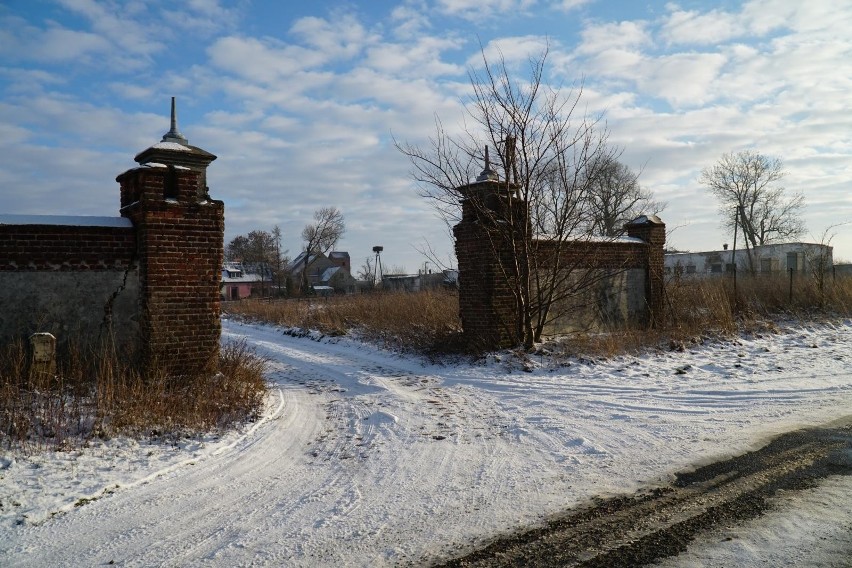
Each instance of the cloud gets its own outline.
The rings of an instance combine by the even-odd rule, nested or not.
[[[492,19],[500,15],[512,14],[518,16],[538,4],[537,0],[437,0],[436,7],[439,12],[468,20],[479,22]]]
[[[393,35],[399,39],[408,39],[425,33],[432,28],[431,22],[426,13],[427,9],[424,1],[420,0],[416,2],[412,1],[396,7],[391,11],[390,20]]]
[[[464,114],[459,102],[471,93],[466,69],[481,66],[479,44],[470,33],[474,21],[490,62],[502,51],[511,72],[526,78],[528,57],[540,55],[547,45],[554,81],[585,79],[582,110],[605,110],[612,143],[624,148],[623,162],[642,172],[641,181],[670,204],[663,217],[676,231],[672,240],[681,247],[697,249],[722,242],[714,203],[697,181],[698,173],[728,151],[749,148],[781,156],[788,168],[787,187],[806,191],[808,225],[817,232],[833,217],[852,217],[852,204],[845,186],[852,173],[852,116],[847,111],[852,84],[852,12],[818,2],[748,1],[735,10],[668,7],[659,15],[610,21],[599,18],[593,2],[571,21],[581,32],[548,38],[523,25],[567,16],[558,9],[579,7],[577,2],[502,0],[403,0],[380,14],[345,11],[284,21],[277,31],[251,20],[250,4],[203,0],[180,3],[65,0],[49,22],[41,14],[24,19],[10,9],[0,25],[0,52],[4,99],[0,100],[0,180],[4,187],[33,187],[7,204],[19,212],[117,215],[118,191],[114,176],[132,166],[134,154],[157,141],[168,128],[168,94],[179,95],[180,129],[192,142],[220,156],[210,167],[211,194],[226,201],[227,237],[280,224],[287,248],[298,253],[298,234],[317,206],[341,207],[351,228],[342,242],[357,265],[376,243],[385,246],[388,264],[405,264],[418,256],[410,244],[424,237],[451,251],[445,228],[415,191],[407,160],[393,148],[393,139],[421,144],[434,130],[436,113],[451,132],[460,131]]]
[[[600,53],[612,50],[621,51],[634,51],[650,45],[652,40],[645,22],[639,21],[623,21],[598,24],[590,24],[583,27],[580,36],[581,40],[576,50],[577,53],[583,55]]]
[[[321,54],[324,61],[343,60],[351,59],[357,56],[365,47],[378,40],[377,36],[367,31],[354,15],[342,14],[331,20],[317,17],[305,17],[298,20],[291,26],[290,33]]]
[[[704,13],[697,11],[684,11],[670,4],[671,12],[666,18],[662,26],[661,37],[671,44],[681,44],[710,45],[719,43],[744,36],[749,30],[748,23],[742,14],[735,14],[721,10],[714,10]]]
[[[501,60],[505,62],[509,68],[520,69],[526,69],[526,65],[531,58],[537,58],[549,48],[553,42],[549,41],[547,37],[533,35],[525,36],[507,36],[487,42],[482,49],[482,53],[471,54],[467,60],[467,64],[473,68],[483,68],[483,55],[490,65],[497,65]]]
[[[293,75],[301,71],[324,64],[328,60],[323,53],[268,38],[261,39],[248,37],[229,36],[218,39],[206,49],[212,65],[224,71],[230,72],[250,80],[255,83],[268,84]]]
[[[553,6],[562,11],[566,12],[571,11],[583,6],[590,4],[596,0],[554,0],[552,3]]]

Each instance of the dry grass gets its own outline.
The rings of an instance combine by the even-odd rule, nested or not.
[[[156,368],[141,372],[127,363],[131,358],[117,353],[107,345],[96,348],[66,347],[60,355],[55,373],[38,372],[30,365],[27,349],[21,341],[0,348],[0,446],[29,449],[73,447],[94,436],[107,437],[117,434],[146,435],[177,435],[206,431],[250,418],[259,412],[265,392],[263,373],[265,362],[243,343],[226,344],[220,353],[220,373],[174,380]]]
[[[353,331],[363,338],[389,347],[428,353],[438,349],[445,350],[456,344],[461,330],[458,314],[458,295],[452,291],[437,290],[414,293],[381,293],[294,300],[250,300],[223,305],[223,311],[229,314],[283,326],[317,330],[328,335],[342,335]]]
[[[746,327],[757,321],[782,317],[804,319],[847,317],[852,314],[852,278],[844,277],[835,278],[829,277],[821,278],[799,274],[790,279],[789,275],[781,274],[765,277],[739,277],[735,288],[733,278],[675,279],[667,283],[667,328],[671,331],[683,330],[694,334],[702,329],[725,332],[729,332]]]
[[[733,279],[728,277],[712,278],[675,278],[666,282],[666,304],[663,325],[656,329],[617,329],[599,333],[579,332],[547,342],[542,349],[555,357],[580,355],[596,357],[608,357],[655,348],[682,350],[691,344],[699,343],[714,337],[726,337],[738,332],[761,332],[778,330],[775,321],[793,319],[810,321],[852,316],[852,278],[844,277],[819,279],[810,275],[794,275],[792,285],[788,273],[766,277],[739,277],[735,291]]]
[[[791,293],[789,276],[783,274],[772,277],[750,278],[740,275],[735,293],[732,278],[675,278],[666,283],[665,311],[662,326],[652,330],[632,328],[609,329],[604,332],[579,332],[548,341],[539,349],[558,357],[563,355],[610,356],[657,347],[682,349],[688,344],[703,341],[710,337],[728,336],[739,331],[771,330],[775,328],[773,321],[780,318],[817,319],[852,315],[852,278],[827,278],[822,280],[801,274],[795,276]],[[458,314],[458,298],[455,292],[435,291],[430,292],[362,295],[307,300],[245,301],[227,304],[224,310],[230,314],[284,326],[317,330],[329,335],[341,335],[353,331],[363,338],[393,347],[436,356],[464,351]]]

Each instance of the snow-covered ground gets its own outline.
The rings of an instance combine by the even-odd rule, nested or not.
[[[416,358],[398,356],[346,338],[298,339],[271,327],[223,321],[223,340],[245,337],[270,359],[270,395],[263,419],[236,432],[171,446],[113,438],[76,452],[0,457],[0,557],[4,566],[156,565],[385,566],[423,563],[453,555],[500,533],[535,524],[594,495],[626,492],[669,480],[676,470],[751,450],[779,432],[825,423],[852,413],[852,323],[787,329],[784,333],[697,346],[682,352],[665,352],[553,367],[544,359],[535,359],[530,373],[508,358],[480,364],[430,365]],[[850,526],[849,478],[826,490],[846,501],[827,525]],[[814,520],[797,524],[806,532],[817,525]],[[749,556],[741,545],[736,564]],[[756,528],[758,537],[776,529]]]

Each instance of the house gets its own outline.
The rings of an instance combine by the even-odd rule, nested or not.
[[[329,287],[337,293],[355,293],[355,278],[351,276],[348,270],[342,266],[330,266],[324,271],[320,277],[320,285]],[[314,286],[315,290],[318,286]]]
[[[351,293],[355,291],[355,280],[351,275],[351,262],[349,253],[344,251],[332,251],[327,256],[322,253],[315,253],[308,255],[307,251],[303,251],[289,264],[287,268],[294,282],[299,287],[303,281],[303,272],[307,277],[308,285],[316,290],[318,286],[324,286],[331,287],[336,293]]]
[[[351,274],[351,261],[349,253],[344,251],[333,251],[329,253],[328,257],[331,262],[334,266],[338,266],[344,268],[347,273]]]
[[[447,288],[456,288],[458,280],[458,270],[454,269],[448,269],[441,272],[421,272],[413,275],[393,274],[384,275],[381,284],[383,290],[388,291],[396,291],[415,292],[438,288],[442,287]]]
[[[241,300],[252,295],[256,287],[259,293],[260,288],[263,283],[263,278],[262,274],[246,272],[243,266],[239,263],[227,262],[222,267],[222,281],[220,290],[220,294],[223,300]]]
[[[750,249],[729,250],[725,244],[722,251],[671,253],[664,254],[664,270],[667,275],[683,275],[710,276],[733,272],[735,264],[737,273],[748,273],[752,271],[761,275],[794,272],[811,272],[815,270],[830,270],[833,264],[832,247],[824,244],[808,243],[785,243],[756,246]]]
[[[300,287],[303,280],[303,273],[307,273],[307,283],[312,286],[320,284],[320,278],[322,274],[328,267],[332,265],[329,259],[323,253],[308,254],[307,251],[303,251],[293,259],[291,263],[287,266],[287,270],[296,285]]]

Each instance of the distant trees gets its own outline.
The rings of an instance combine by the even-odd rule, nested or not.
[[[590,117],[577,112],[583,88],[564,92],[549,87],[544,79],[547,50],[530,59],[529,76],[522,80],[515,80],[502,56],[494,65],[483,55],[483,72],[470,71],[473,94],[466,107],[473,126],[457,135],[446,132],[438,121],[436,133],[425,148],[397,142],[397,148],[412,161],[414,178],[420,183],[421,195],[430,200],[446,220],[460,220],[462,199],[490,229],[484,246],[490,246],[498,275],[509,286],[516,308],[516,321],[504,322],[512,340],[529,348],[540,339],[545,325],[559,317],[562,307],[593,283],[594,276],[581,268],[585,260],[578,254],[563,262],[569,249],[580,251],[584,240],[589,242],[592,230],[584,215],[590,194],[602,177],[604,168],[616,161],[618,151],[607,144],[608,132],[600,117]],[[493,208],[485,199],[458,191],[481,174],[504,185],[506,207]],[[500,149],[494,159],[495,169],[491,171],[487,147]],[[519,218],[521,208],[529,207],[529,221]],[[547,237],[547,246],[539,246],[538,236]]]
[[[600,167],[594,171],[595,177],[589,180],[589,187],[586,197],[586,203],[584,215],[590,224],[589,230],[593,233],[609,237],[620,236],[624,230],[624,225],[643,214],[647,215],[658,214],[666,207],[666,203],[656,201],[650,191],[640,185],[639,174],[612,156],[604,160]]]
[[[780,159],[751,150],[732,152],[723,155],[717,163],[701,172],[700,180],[718,200],[724,227],[733,233],[738,229],[746,244],[750,268],[754,271],[754,264],[750,251],[753,247],[797,238],[805,232],[805,226],[801,215],[804,207],[804,196],[800,193],[787,195],[784,188],[778,184],[786,174]]]
[[[240,262],[247,271],[262,274],[261,293],[266,294],[265,288],[267,282],[275,282],[278,293],[291,293],[289,289],[291,285],[289,269],[290,260],[286,250],[282,250],[282,230],[276,225],[271,231],[257,230],[235,237],[225,246],[225,257],[228,262]],[[344,233],[345,225],[342,213],[336,207],[325,207],[314,212],[313,221],[305,226],[301,235],[307,253],[302,261],[303,265],[301,286],[303,291],[307,289],[307,270],[310,259],[319,254],[324,254],[334,247]]]
[[[280,292],[284,276],[283,266],[287,265],[286,250],[281,252],[281,232],[279,227],[275,226],[271,232],[260,230],[254,230],[245,235],[240,235],[231,240],[225,248],[226,259],[231,262],[239,262],[255,271],[263,276],[261,283],[261,295],[266,293],[265,287],[267,281],[276,282]]]
[[[303,261],[304,265],[302,271],[302,288],[303,292],[308,290],[308,267],[312,255],[325,254],[334,247],[345,231],[345,223],[342,213],[335,207],[324,207],[315,211],[313,217],[314,221],[305,226],[301,234],[304,245],[305,256]]]

